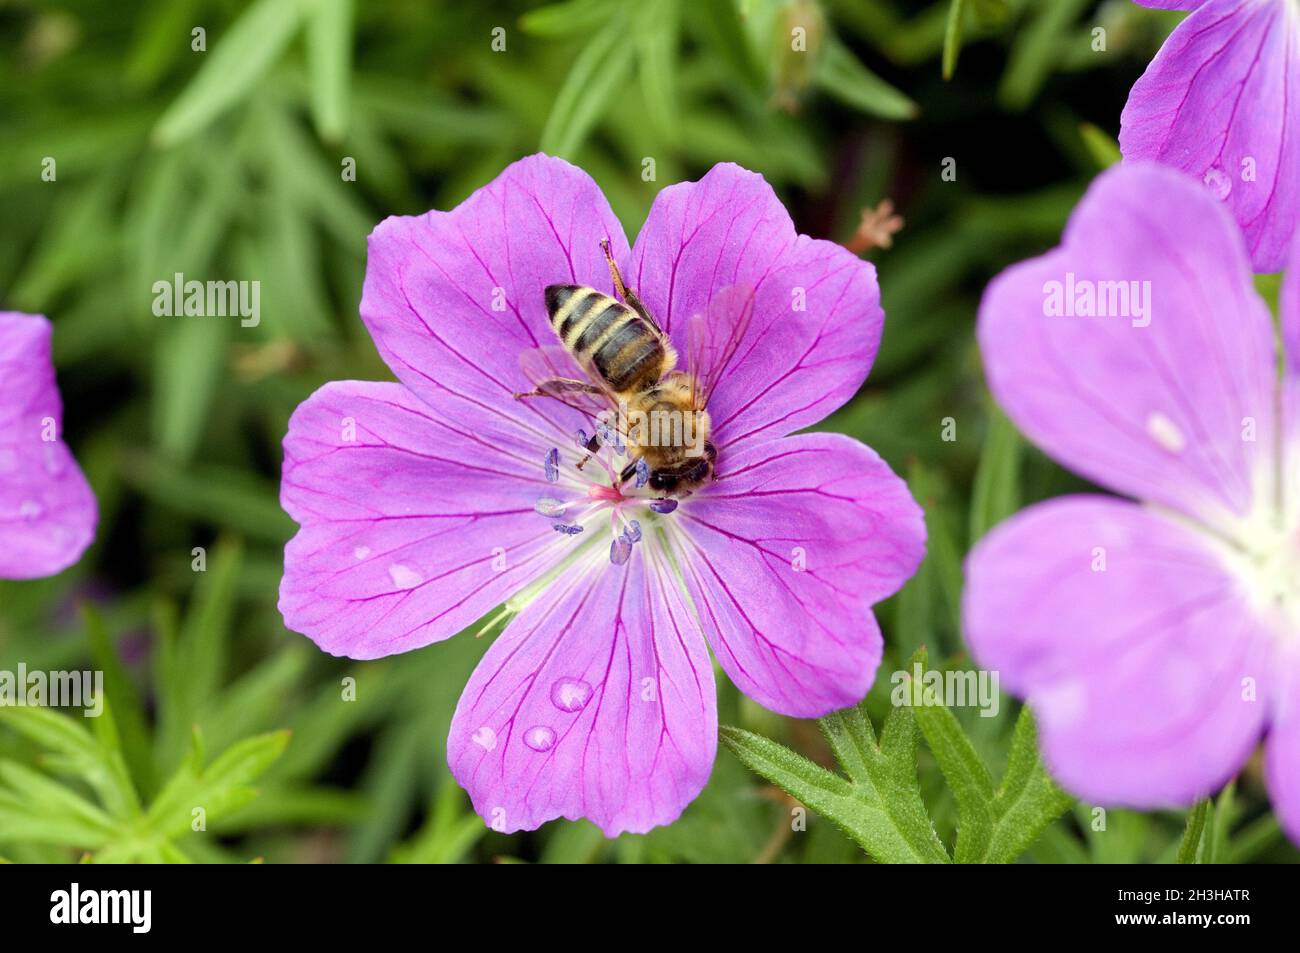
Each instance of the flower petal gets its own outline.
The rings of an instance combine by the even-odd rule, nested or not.
[[[761,176],[731,164],[719,164],[698,182],[676,184],[660,191],[636,243],[628,273],[641,299],[673,338],[684,361],[687,354],[687,323],[692,316],[705,313],[717,293],[734,284],[751,288],[755,296],[754,316],[732,363],[708,405],[720,445],[740,439],[781,436],[816,423],[850,399],[865,379],[877,351],[884,319],[874,267],[836,244],[796,234],[792,221],[772,189]]]
[[[517,161],[451,212],[432,211],[418,217],[390,217],[372,232],[360,313],[383,357],[401,381],[426,401],[432,392],[448,390],[462,397],[469,413],[506,413],[552,437],[555,427],[570,433],[582,417],[555,400],[514,401],[511,394],[533,388],[518,364],[523,351],[557,342],[547,317],[543,291],[550,284],[579,283],[613,293],[600,241],[607,238],[616,257],[627,260],[627,239],[599,189],[587,173],[559,159],[537,154]]]
[[[306,634],[329,653],[369,659],[416,648],[454,635],[550,568],[562,557],[564,546],[533,507],[543,488],[541,456],[529,460],[506,442],[507,424],[499,434],[449,414],[449,395],[433,391],[430,406],[397,383],[338,382],[325,385],[295,411],[286,438],[281,504],[303,527],[287,547],[279,607],[289,628]]]
[[[1300,655],[1293,649],[1280,660],[1279,668],[1286,683],[1278,692],[1278,701],[1265,749],[1265,768],[1268,787],[1274,810],[1283,828],[1294,843],[1300,844]]]
[[[1133,0],[1139,5],[1151,8],[1181,10],[1194,9],[1204,4],[1208,0]]]
[[[54,575],[75,564],[93,540],[98,518],[97,503],[88,483],[62,438],[62,407],[51,356],[52,327],[45,317],[0,311],[0,443],[0,579],[31,579]]]
[[[551,818],[589,818],[611,837],[626,831],[639,832],[673,821],[708,781],[716,751],[717,719],[714,681],[705,643],[675,587],[663,582],[669,570],[653,549],[642,549],[624,570],[613,569],[599,552],[584,571],[566,574],[528,606],[488,650],[467,685],[454,716],[448,743],[448,765],[488,824],[501,832],[533,829]]]
[[[1293,373],[1300,373],[1300,241],[1295,241],[1292,246],[1289,261],[1280,296],[1280,313],[1285,349],[1289,367]]]
[[[1155,165],[1125,165],[1101,175],[1076,209],[1059,249],[1004,271],[987,289],[980,310],[978,334],[991,390],[1019,427],[1037,444],[1063,464],[1110,489],[1170,506],[1228,532],[1273,492],[1276,355],[1272,318],[1255,290],[1238,231],[1220,205],[1183,176]],[[1077,316],[1089,290],[1112,316]],[[1076,315],[1055,313],[1074,302]]]
[[[980,665],[999,672],[1003,687],[1029,701],[1038,716],[1045,754],[1054,775],[1071,791],[1094,802],[1142,807],[1184,804],[1215,789],[1244,764],[1268,716],[1268,682],[1276,634],[1265,623],[1212,537],[1126,501],[1100,496],[1074,496],[1031,507],[994,529],[969,555],[963,611],[967,642]]]
[[[905,485],[871,449],[838,434],[807,434],[745,445],[721,460],[719,482],[685,501],[673,518],[681,521],[679,556],[686,582],[719,662],[738,687],[765,707],[795,717],[814,717],[858,702],[868,690],[880,660],[882,640],[870,606],[897,591],[915,571],[924,555],[925,531],[922,513]]]
[[[1300,10],[1295,3],[1278,0],[1208,0],[1176,28],[1135,86],[1122,115],[1120,142],[1126,160],[1157,160],[1189,173],[1226,202],[1245,234],[1256,271],[1279,271],[1300,218],[1300,188],[1292,171],[1300,165]]]

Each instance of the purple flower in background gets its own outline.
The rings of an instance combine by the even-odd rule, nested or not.
[[[554,817],[590,818],[610,835],[671,822],[705,784],[716,750],[716,700],[706,637],[724,670],[743,691],[771,709],[795,716],[818,716],[860,700],[872,682],[883,644],[870,606],[900,588],[924,555],[924,520],[906,487],[870,449],[842,435],[791,433],[817,423],[857,392],[874,358],[884,320],[873,267],[836,245],[797,235],[788,214],[762,177],[728,164],[660,192],[632,251],[599,188],[584,172],[558,159],[537,155],[517,162],[453,211],[387,219],[372,234],[360,313],[398,383],[333,382],[316,393],[294,413],[286,441],[282,504],[303,528],[288,546],[280,606],[287,624],[332,653],[366,660],[446,640],[504,602],[513,619],[486,653],[460,699],[448,742],[448,763],[483,817],[498,831],[529,830]],[[531,386],[520,354],[558,342],[548,320],[544,288],[568,283],[613,291],[601,244],[607,240],[627,282],[685,355],[687,324],[695,314],[735,320],[734,311],[716,306],[730,287],[751,288],[752,319],[709,403],[718,479],[680,500],[653,493],[641,471],[619,484],[618,440],[609,440],[581,470],[590,419],[555,399],[515,400]]]
[[[1295,171],[1300,168],[1300,4],[1293,0],[1135,0],[1143,6],[1193,11],[1174,31],[1132,90],[1122,116],[1120,144],[1126,160],[1155,160],[1194,175],[1231,210],[1241,228],[1256,272],[1281,271],[1300,218],[1300,186]]]
[[[0,579],[30,579],[54,575],[75,564],[93,540],[98,510],[92,491],[62,438],[62,406],[51,357],[51,326],[45,317],[0,311]]]
[[[964,614],[969,646],[982,665],[1001,671],[1002,684],[1034,705],[1049,766],[1068,789],[1095,802],[1146,808],[1185,804],[1214,790],[1240,769],[1264,734],[1269,787],[1286,830],[1300,842],[1300,358],[1300,267],[1292,267],[1282,306],[1290,364],[1281,376],[1270,311],[1254,290],[1245,242],[1225,208],[1188,178],[1155,164],[1131,164],[1104,173],[1076,209],[1059,249],[1011,268],[993,281],[982,302],[978,333],[991,390],[1021,430],[1057,461],[1096,483],[1140,502],[1100,495],[1073,495],[1030,507],[995,529],[968,557]]]

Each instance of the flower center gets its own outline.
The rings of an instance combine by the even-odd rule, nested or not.
[[[643,458],[632,459],[618,433],[603,424],[595,435],[577,432],[572,448],[552,447],[543,458],[543,473],[554,490],[536,501],[535,510],[549,521],[557,533],[573,537],[602,528],[607,518],[610,537],[609,560],[616,565],[624,565],[630,558],[635,546],[644,539],[643,521],[653,521],[676,510],[679,501],[653,494],[648,487],[649,469]]]
[[[1256,595],[1263,603],[1265,607],[1276,611],[1282,624],[1293,636],[1300,637],[1300,532],[1294,531],[1288,536],[1278,533],[1278,539],[1252,554]]]

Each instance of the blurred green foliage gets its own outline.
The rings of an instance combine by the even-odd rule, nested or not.
[[[890,197],[908,221],[892,249],[875,251],[888,318],[883,348],[866,389],[824,426],[863,438],[905,474],[927,510],[931,554],[913,582],[880,611],[890,647],[863,713],[880,725],[888,707],[888,675],[924,645],[937,668],[964,665],[959,612],[962,558],[973,540],[1020,505],[1080,485],[1026,445],[985,396],[972,333],[980,289],[1001,266],[1051,246],[1089,179],[1111,160],[1123,98],[1177,17],[1117,0],[566,0],[557,4],[326,0],[163,0],[135,3],[0,2],[0,306],[51,315],[70,440],[98,493],[103,517],[96,545],[78,567],[51,581],[0,584],[0,668],[104,670],[110,713],[94,722],[42,710],[0,710],[0,857],[21,860],[354,861],[860,862],[867,858],[847,836],[814,814],[805,833],[790,834],[790,801],[722,751],[707,790],[674,826],[608,843],[591,824],[557,822],[534,834],[505,837],[486,830],[444,768],[444,740],[457,695],[487,641],[465,636],[404,656],[364,663],[332,659],[283,627],[276,605],[283,546],[293,526],[278,504],[279,445],[291,410],[325,380],[390,378],[356,316],[368,233],[384,216],[451,207],[517,157],[544,148],[590,170],[633,235],[659,188],[727,159],[764,173],[784,197],[803,232],[847,242],[862,210]],[[1087,804],[1050,826],[1027,857],[1050,861],[1295,860],[1270,813],[1255,764],[1217,804],[1184,816],[1108,811],[1104,831]],[[262,282],[262,324],[153,315],[152,284],[176,274]],[[833,764],[828,741],[811,726],[766,712],[721,685],[721,721],[781,742],[813,765]],[[942,749],[948,722],[925,732],[918,789],[944,845],[954,845],[959,806],[943,780],[970,752]],[[984,765],[1006,764],[1017,714],[1009,701],[995,720],[954,713]],[[189,804],[207,805],[206,832],[194,832]]]

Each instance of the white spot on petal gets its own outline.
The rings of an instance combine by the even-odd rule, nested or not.
[[[399,564],[393,564],[388,570],[391,579],[398,588],[405,589],[411,589],[423,583],[423,576],[406,566]]]
[[[1186,440],[1182,432],[1170,418],[1159,412],[1153,412],[1147,419],[1147,429],[1148,433],[1156,443],[1164,449],[1172,453],[1180,453],[1186,448]]]

